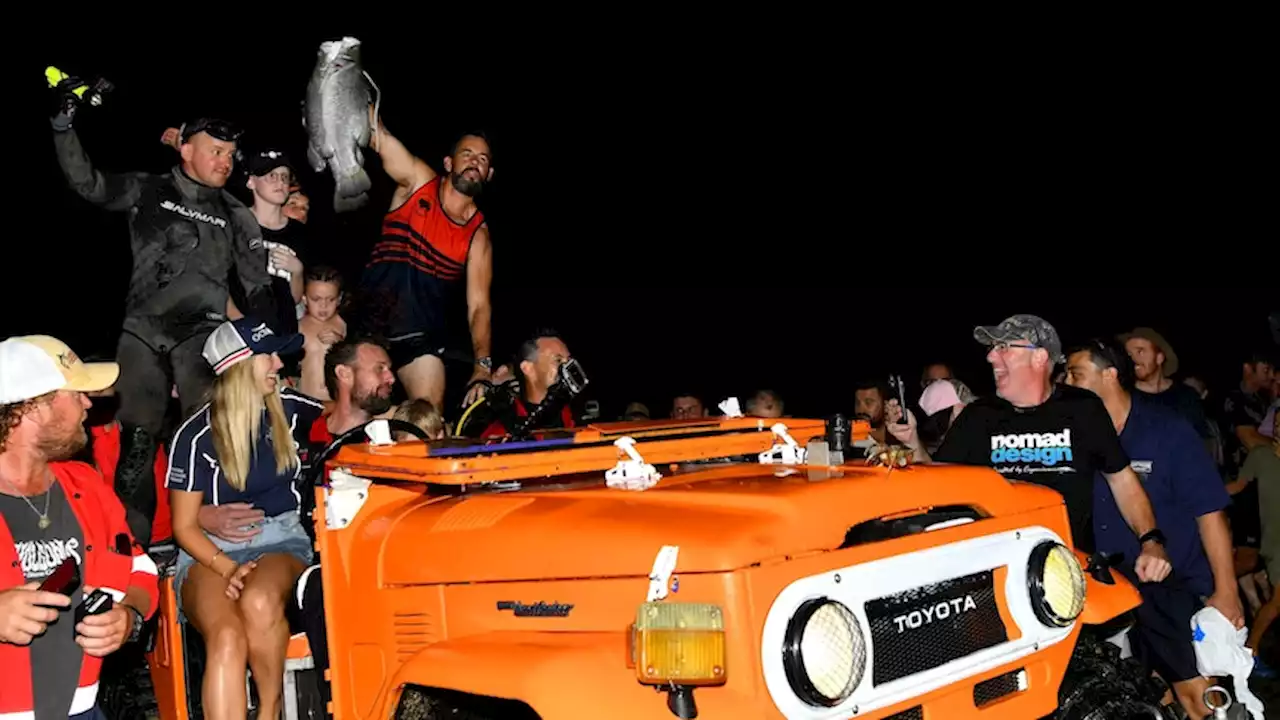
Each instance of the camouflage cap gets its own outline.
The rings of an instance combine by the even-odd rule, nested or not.
[[[974,336],[977,341],[985,345],[994,345],[998,343],[1012,342],[1020,340],[1046,350],[1053,362],[1060,363],[1065,361],[1062,351],[1062,345],[1058,334],[1052,325],[1040,317],[1027,314],[1019,314],[1007,318],[995,326],[977,326],[974,331]]]

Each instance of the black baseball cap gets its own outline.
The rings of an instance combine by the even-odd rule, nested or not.
[[[259,177],[264,176],[277,168],[283,167],[288,169],[292,174],[297,174],[288,156],[283,151],[268,149],[251,155],[247,162],[246,171],[252,176]]]
[[[222,119],[202,117],[184,124],[180,129],[181,142],[185,144],[195,135],[201,132],[205,132],[216,139],[227,142],[237,142],[243,133],[243,130],[233,123]]]

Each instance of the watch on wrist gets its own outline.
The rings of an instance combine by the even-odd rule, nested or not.
[[[493,368],[493,363],[491,358],[487,356],[475,358],[475,364],[483,368],[488,372],[492,372]]]
[[[130,631],[125,642],[134,642],[138,640],[145,625],[145,621],[141,612],[129,605],[124,605],[131,613],[132,618]]]
[[[1139,541],[1140,545],[1144,545],[1149,541],[1153,541],[1162,546],[1166,546],[1166,538],[1162,531],[1157,528],[1155,528],[1140,536]]]

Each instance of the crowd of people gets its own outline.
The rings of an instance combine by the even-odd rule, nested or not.
[[[68,346],[47,336],[21,336],[0,342],[0,551],[8,555],[0,585],[0,658],[11,671],[0,678],[0,712],[94,719],[100,660],[139,635],[156,608],[158,569],[150,556],[168,542],[177,546],[174,585],[181,613],[206,641],[203,704],[209,717],[244,717],[248,703],[244,672],[252,668],[260,717],[279,717],[285,652],[293,624],[305,629],[322,678],[328,661],[307,479],[318,452],[376,417],[396,417],[418,426],[429,439],[458,434],[495,439],[534,427],[570,427],[598,416],[598,408],[580,416],[569,402],[585,381],[564,338],[549,328],[532,333],[507,363],[493,363],[490,326],[491,242],[476,198],[493,176],[492,152],[482,132],[460,136],[439,173],[390,134],[377,116],[373,147],[396,187],[370,258],[350,298],[342,274],[313,258],[306,232],[308,203],[287,154],[270,148],[247,155],[243,185],[251,204],[229,192],[242,132],[231,123],[205,117],[162,134],[180,158],[168,173],[104,173],[94,167],[76,135],[69,99],[54,119],[55,152],[71,190],[105,210],[127,212],[134,264],[116,356],[86,363]],[[1177,381],[1177,355],[1152,328],[1064,347],[1053,325],[1038,316],[1017,315],[974,331],[992,368],[996,393],[978,398],[943,362],[927,366],[908,408],[881,382],[862,383],[848,400],[855,415],[870,421],[874,443],[903,445],[916,461],[986,465],[1008,478],[1046,485],[1063,494],[1076,546],[1114,559],[1115,568],[1138,586],[1144,601],[1125,640],[1133,653],[1166,680],[1191,718],[1208,716],[1188,624],[1201,607],[1214,607],[1239,628],[1251,622],[1250,647],[1255,648],[1280,608],[1271,578],[1280,579],[1275,358],[1269,351],[1240,358],[1241,382],[1216,404],[1195,378]],[[786,416],[779,393],[763,389],[744,399],[743,413],[760,417]],[[109,609],[73,624],[59,618],[98,589],[111,594]],[[715,413],[704,397],[673,396],[668,417],[688,420]],[[463,383],[464,408],[444,409],[446,382]],[[447,378],[446,359],[471,363],[469,375]],[[451,345],[458,322],[470,332],[471,349]],[[649,408],[633,402],[622,419],[650,418]],[[75,579],[48,585],[73,566]],[[1259,659],[1255,673],[1273,672]]]

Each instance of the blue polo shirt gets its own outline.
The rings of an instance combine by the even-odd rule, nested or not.
[[[171,490],[203,492],[203,505],[217,505],[235,503],[248,503],[270,517],[297,510],[302,500],[295,486],[301,471],[301,464],[282,473],[277,473],[268,415],[264,409],[244,491],[239,491],[231,487],[223,475],[213,441],[209,405],[205,404],[179,428],[172,441],[166,485]],[[323,403],[286,387],[279,390],[286,418],[293,436],[294,452],[307,443],[311,426],[323,411]]]
[[[1141,479],[1152,506],[1158,526],[1166,536],[1166,549],[1173,567],[1171,582],[1204,596],[1212,594],[1214,587],[1212,571],[1204,551],[1197,520],[1200,516],[1225,509],[1231,502],[1212,459],[1199,436],[1188,421],[1173,411],[1134,393],[1131,411],[1119,438],[1133,468]],[[1105,478],[1099,475],[1095,477],[1094,526],[1098,550],[1110,553],[1123,553],[1124,557],[1117,569],[1136,584],[1134,564],[1141,551],[1137,538],[1124,519]]]

